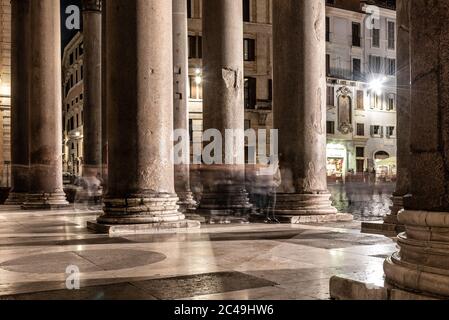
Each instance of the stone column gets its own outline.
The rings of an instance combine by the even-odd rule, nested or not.
[[[223,140],[223,157],[213,165],[203,166],[201,171],[203,187],[203,191],[199,208],[199,212],[206,215],[215,214],[221,214],[228,215],[246,213],[251,207],[245,187],[245,170],[243,161],[234,161],[234,164],[225,164],[225,144],[232,144],[229,140],[225,141],[226,130],[244,130],[244,82],[243,45],[243,10],[241,1],[226,0],[218,1],[203,1],[203,72],[204,76],[203,89],[203,131],[214,129],[221,133]],[[232,152],[236,155],[244,152],[244,137],[236,139]],[[232,153],[227,155],[233,157]]]
[[[11,47],[11,81],[12,85],[11,92],[12,103],[11,114],[11,149],[12,167],[11,176],[12,190],[5,204],[12,205],[21,205],[25,202],[28,191],[29,184],[28,179],[29,157],[29,133],[29,122],[28,118],[29,114],[29,87],[30,40],[30,0],[11,0]]]
[[[60,0],[31,0],[30,26],[32,32],[31,43],[29,51],[32,53],[30,69],[30,101],[29,124],[30,132],[29,136],[30,174],[29,194],[23,206],[24,209],[50,209],[68,206],[63,188],[62,171],[62,120],[61,59],[60,10]]]
[[[107,54],[106,47],[107,43],[106,39],[107,35],[106,24],[106,19],[107,1],[102,1],[102,22],[101,29],[102,34],[101,39],[102,43],[101,54],[101,100],[102,107],[101,114],[101,125],[102,154],[102,171],[103,189],[103,193],[107,193],[107,186],[108,148],[107,125],[107,80],[107,74],[106,70],[107,66]]]
[[[405,225],[406,232],[398,236],[400,251],[387,260],[384,266],[388,283],[401,288],[425,295],[431,295],[449,298],[449,201],[449,164],[448,160],[449,150],[449,129],[448,125],[449,113],[449,35],[449,2],[445,0],[435,0],[430,7],[427,1],[409,1],[410,11],[411,77],[412,81],[411,96],[411,124],[410,187],[410,195],[404,198],[405,210],[400,212],[398,216],[399,223]]]
[[[184,220],[184,215],[178,211],[178,198],[175,193],[174,182],[174,168],[172,159],[173,143],[172,139],[173,127],[173,79],[172,24],[172,2],[156,0],[107,0],[108,6],[106,14],[107,36],[107,91],[108,145],[108,192],[105,198],[104,214],[94,223],[89,223],[89,227],[100,232],[119,233],[137,233],[166,228],[182,228],[200,225]]]
[[[83,33],[84,55],[83,63],[84,67],[84,95],[83,112],[84,116],[83,123],[83,178],[85,182],[82,199],[90,201],[98,201],[102,194],[100,176],[101,178],[102,160],[102,129],[101,68],[101,18],[102,0],[82,0],[83,14]]]
[[[391,237],[395,237],[400,233],[404,231],[404,227],[398,221],[398,212],[404,208],[403,199],[409,192],[410,179],[409,175],[410,153],[410,107],[411,92],[410,45],[410,0],[398,0],[396,9],[397,15],[397,114],[397,180],[395,192],[392,197],[393,205],[391,208],[391,214],[386,217],[383,223],[367,222],[362,222],[362,232],[367,233],[381,234]]]
[[[189,69],[188,62],[188,47],[187,2],[184,0],[173,0],[173,36],[174,80],[174,130],[184,130],[187,134],[189,131],[188,87],[188,73]],[[179,198],[179,203],[181,211],[186,212],[187,210],[196,208],[196,202],[193,197],[190,187],[190,139],[184,139],[183,143],[184,147],[183,164],[175,164],[175,189]]]
[[[278,190],[275,212],[281,221],[295,223],[337,220],[337,210],[331,206],[330,195],[327,186],[326,161],[326,104],[325,51],[325,0],[273,0],[274,93],[274,128],[279,130],[279,151],[282,182]]]
[[[390,224],[395,226],[398,233],[404,229],[398,226],[397,216],[398,212],[403,209],[403,197],[409,193],[409,171],[408,167],[410,162],[410,117],[411,87],[410,83],[411,79],[410,58],[410,0],[397,0],[397,54],[397,118],[397,152],[398,156],[397,171],[397,183],[396,190],[393,196],[393,205],[391,215],[387,216],[385,220],[385,224]]]

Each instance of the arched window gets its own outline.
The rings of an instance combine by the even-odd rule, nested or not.
[[[396,95],[392,93],[391,93],[387,95],[387,111],[394,111],[396,108]]]
[[[384,160],[390,158],[390,157],[389,153],[388,153],[384,151],[379,151],[375,153],[375,160]]]

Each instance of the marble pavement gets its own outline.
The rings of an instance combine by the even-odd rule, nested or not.
[[[354,222],[343,224],[331,223],[319,226],[307,225],[266,225],[262,224],[205,226],[200,229],[150,235],[112,237],[90,233],[85,226],[88,221],[96,218],[96,212],[83,208],[70,208],[60,211],[20,211],[17,206],[0,206],[0,299],[279,299],[304,300],[329,299],[329,279],[336,274],[357,275],[367,281],[379,281],[383,276],[382,265],[386,257],[395,252],[395,244],[389,239],[379,236],[360,234],[360,223]],[[80,290],[70,291],[66,289],[66,268],[72,264],[80,269]]]

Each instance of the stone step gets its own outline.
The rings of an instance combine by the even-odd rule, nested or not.
[[[365,273],[356,273],[352,275],[333,276],[330,280],[330,293],[331,299],[338,300],[438,300],[428,296],[413,293],[394,288],[385,283],[385,280],[384,276],[371,276],[367,278]]]

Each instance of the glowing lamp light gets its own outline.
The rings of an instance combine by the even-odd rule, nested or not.
[[[195,78],[195,82],[197,85],[201,85],[202,81],[203,81],[201,73],[201,69],[197,68],[196,70],[195,68],[195,74],[196,74]]]
[[[379,95],[381,94],[384,87],[385,79],[381,79],[377,78],[372,80],[371,81],[369,84],[369,90],[373,91],[374,92]]]
[[[202,83],[202,77],[199,75],[198,74],[195,78],[195,82],[198,86],[199,85]]]

